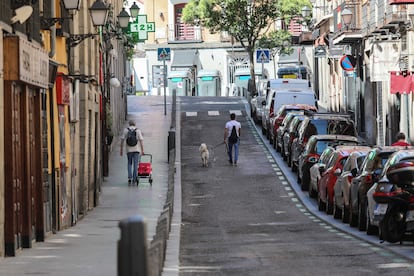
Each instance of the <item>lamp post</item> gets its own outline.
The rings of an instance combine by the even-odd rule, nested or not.
[[[351,25],[353,13],[348,9],[346,7],[342,12],[341,14],[342,20],[345,26],[346,26],[346,30],[348,30],[349,26]]]

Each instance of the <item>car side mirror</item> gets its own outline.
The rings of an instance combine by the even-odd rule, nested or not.
[[[351,171],[352,176],[355,177],[357,176],[357,168],[353,168]]]
[[[334,175],[338,176],[341,175],[342,171],[340,168],[338,168],[334,171]]]
[[[322,164],[319,168],[319,172],[322,173],[325,171],[325,166],[323,165]]]
[[[264,99],[261,104],[264,106],[266,105],[266,101]]]

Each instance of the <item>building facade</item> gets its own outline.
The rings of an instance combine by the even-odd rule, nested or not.
[[[78,1],[74,9],[65,8],[64,1],[46,0],[42,1],[0,1],[0,113],[0,227],[0,256],[15,256],[22,248],[30,248],[34,242],[41,242],[54,232],[70,227],[97,205],[104,177],[108,174],[107,158],[110,147],[110,137],[121,130],[126,117],[126,92],[129,84],[126,80],[130,74],[123,39],[117,39],[117,33],[108,28],[116,25],[117,15],[122,9],[123,1],[101,1],[110,11],[109,20],[104,27],[94,27],[89,16],[89,9],[96,1]],[[121,81],[111,86],[112,77]]]

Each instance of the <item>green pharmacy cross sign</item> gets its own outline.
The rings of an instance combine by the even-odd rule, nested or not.
[[[132,33],[138,33],[138,36],[139,40],[147,40],[148,38],[148,32],[155,32],[155,23],[153,22],[147,22],[147,15],[138,15],[136,21],[132,23],[129,24],[129,31]]]

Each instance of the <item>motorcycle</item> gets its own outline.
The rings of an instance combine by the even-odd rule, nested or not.
[[[379,221],[379,235],[381,240],[393,243],[399,242],[402,243],[405,233],[409,232],[414,233],[414,162],[402,161],[390,166],[386,172],[386,177],[381,179],[378,183],[375,191],[373,197],[377,204],[374,213],[374,219]]]

